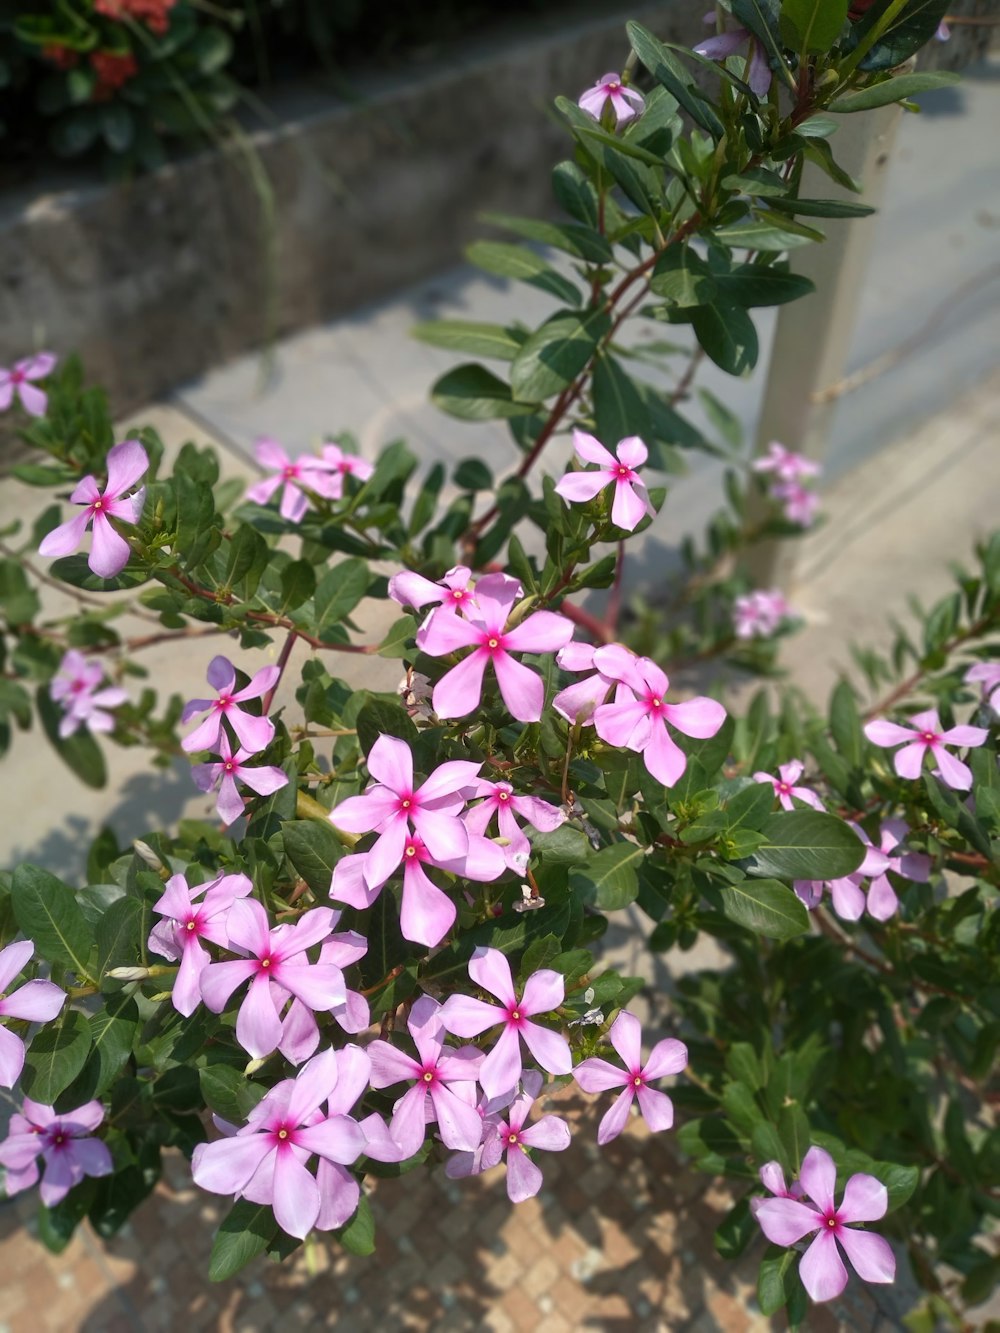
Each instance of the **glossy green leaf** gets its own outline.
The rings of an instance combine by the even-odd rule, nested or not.
[[[343,849],[331,825],[317,820],[306,819],[285,822],[282,826],[282,839],[285,853],[295,869],[317,897],[324,901],[329,894],[334,866],[343,854]]]
[[[582,260],[601,264],[611,262],[613,258],[613,251],[606,238],[594,227],[571,224],[553,223],[536,219],[516,217],[507,214],[488,212],[482,215],[485,222],[515,233],[528,240],[560,249]]]
[[[807,932],[809,928],[809,918],[806,908],[791,889],[776,880],[764,879],[746,879],[738,884],[727,886],[720,890],[724,912],[727,918],[758,934],[777,940],[788,939]]]
[[[678,307],[693,307],[707,304],[713,300],[716,290],[714,278],[707,263],[688,245],[678,244],[669,247],[658,259],[648,283],[654,294],[668,300]]]
[[[757,336],[753,322],[744,309],[719,303],[697,307],[691,313],[691,324],[700,345],[714,363],[730,374],[741,375],[748,373],[756,364],[759,348]]]
[[[619,910],[634,901],[638,893],[638,869],[647,854],[647,849],[628,842],[621,842],[602,849],[588,858],[584,868],[572,871],[570,877],[570,890],[604,911]]]
[[[509,385],[482,366],[470,363],[448,372],[436,381],[431,391],[431,399],[439,409],[459,419],[475,421],[530,415],[535,409],[536,405],[514,400]]]
[[[610,328],[610,317],[602,310],[583,317],[570,313],[558,314],[544,324],[530,336],[515,358],[511,368],[511,385],[514,398],[527,403],[540,402],[562,391],[583,371],[593,356],[600,341]]]
[[[465,253],[470,262],[487,272],[499,276],[527,282],[542,289],[567,304],[579,306],[581,302],[580,292],[576,285],[556,271],[551,265],[534,251],[524,246],[498,242],[478,241],[469,246]]]
[[[411,330],[412,336],[430,345],[460,352],[467,355],[509,361],[513,360],[525,340],[526,334],[494,324],[460,320],[433,320],[416,325]]]
[[[869,110],[914,96],[919,93],[953,85],[961,81],[960,74],[947,71],[910,73],[883,79],[864,88],[850,92],[830,103],[828,111],[842,114],[855,113]]]
[[[36,954],[50,962],[67,965],[81,978],[87,978],[91,951],[94,944],[94,935],[81,910],[71,889],[44,869],[25,863],[14,870],[11,893],[15,916],[22,933],[35,944]]]
[[[849,0],[781,0],[780,30],[787,46],[801,53],[826,53],[837,40],[846,22]]]
[[[295,618],[297,623],[302,619],[305,629],[316,637],[323,639],[333,630],[341,625],[362,599],[367,591],[370,580],[370,573],[366,561],[356,558],[341,561],[328,570],[319,581],[311,604],[302,608]],[[314,619],[309,616],[310,609],[313,613]]]
[[[772,815],[760,829],[769,842],[754,853],[751,870],[754,875],[817,880],[837,878],[851,874],[858,869],[864,857],[864,845],[850,827],[842,820],[831,814],[813,810],[797,810],[788,812],[781,811]]]
[[[21,1078],[21,1084],[26,1095],[45,1106],[52,1106],[59,1095],[78,1076],[86,1061],[92,1045],[91,1033],[85,1015],[75,1010],[65,1009],[58,1018],[44,1025],[32,1040],[28,1049]]]
[[[221,1224],[214,1240],[209,1262],[208,1276],[212,1282],[221,1282],[233,1277],[252,1260],[267,1249],[278,1230],[271,1207],[240,1200],[232,1208]]]
[[[633,20],[625,24],[629,40],[639,59],[654,77],[677,101],[699,127],[716,139],[720,139],[726,130],[714,109],[698,95],[694,78],[679,59],[643,25]]]
[[[761,265],[742,264],[735,266],[726,273],[715,275],[715,281],[722,299],[742,307],[748,308],[780,305],[800,298],[816,290],[813,282],[806,277]]]

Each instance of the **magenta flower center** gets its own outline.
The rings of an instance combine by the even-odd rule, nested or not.
[[[284,468],[282,474],[285,480],[289,480],[296,479],[299,474],[299,470],[297,466],[290,464]]]
[[[77,679],[72,681],[70,688],[72,692],[78,694],[87,690],[87,682],[81,679]]]
[[[437,1069],[435,1065],[429,1065],[424,1067],[421,1074],[421,1079],[428,1087],[437,1081]]]
[[[618,482],[626,482],[633,480],[633,474],[630,468],[623,464],[619,464],[615,470],[615,477]]]
[[[465,600],[467,596],[467,591],[464,589],[457,588],[451,590],[450,595],[455,602],[461,602]]]
[[[497,653],[503,651],[503,636],[498,634],[485,634],[482,642],[487,651],[492,655]]]
[[[105,505],[103,496],[100,496],[92,502],[90,506],[90,512],[96,515],[104,512]]]
[[[824,1215],[824,1220],[826,1227],[835,1232],[840,1229],[842,1224],[838,1214],[835,1211]]]
[[[661,712],[663,707],[663,699],[658,696],[652,695],[647,697],[646,704],[649,711],[657,714]]]
[[[271,955],[264,956],[266,957],[261,958],[259,962],[260,970],[267,971],[271,969],[274,962],[275,961]]]
[[[67,1136],[63,1131],[59,1130],[53,1134],[52,1141],[53,1147],[62,1147],[66,1144]]]
[[[791,795],[791,784],[780,781],[775,783],[776,792],[786,795]]]
[[[219,711],[225,712],[233,706],[234,701],[233,696],[227,693],[219,694],[218,700],[214,701],[213,707]]]
[[[233,759],[230,759],[223,762],[222,766],[226,773],[232,773],[236,771],[237,765]]]
[[[418,806],[418,802],[412,793],[401,797],[398,806],[399,811],[408,814]]]
[[[631,1077],[631,1084],[636,1088],[643,1086],[645,1081],[641,1072],[634,1072]]]
[[[501,791],[497,793],[497,799],[502,802],[506,802],[510,800],[510,793],[505,791]]]
[[[507,1009],[507,1019],[508,1023],[519,1027],[525,1020],[523,1015],[516,1002]]]
[[[13,384],[18,385],[26,381],[26,376],[25,372],[18,370],[12,370],[10,373],[10,379]]]
[[[505,1137],[505,1141],[508,1147],[513,1147],[517,1146],[519,1141],[518,1134],[512,1130]]]
[[[941,738],[938,734],[930,731],[924,731],[919,734],[919,740],[928,746],[933,746],[939,742]]]

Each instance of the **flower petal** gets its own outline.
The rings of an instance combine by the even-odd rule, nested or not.
[[[137,439],[128,439],[112,447],[107,456],[107,485],[105,494],[110,498],[116,499],[136,485],[149,468],[148,456],[142,444]]]
[[[94,516],[91,551],[88,557],[88,564],[91,570],[102,578],[113,578],[124,568],[129,559],[130,549],[128,542],[115,531],[104,514],[98,513]]]
[[[803,1159],[800,1172],[800,1180],[808,1196],[824,1214],[834,1211],[834,1194],[836,1182],[836,1167],[830,1154],[818,1146],[812,1146]]]
[[[478,649],[450,670],[435,684],[432,694],[432,706],[438,717],[444,720],[466,716],[478,707],[482,692],[484,672],[490,657],[486,650]],[[458,616],[452,615],[448,619],[458,620]]]
[[[757,1212],[757,1219],[768,1240],[780,1246],[791,1246],[810,1232],[818,1230],[823,1225],[823,1218],[820,1213],[804,1204],[786,1197],[763,1200]]]
[[[837,1238],[859,1276],[865,1281],[873,1283],[892,1283],[895,1278],[895,1257],[891,1248],[884,1238],[874,1233],[846,1227],[837,1231]]]
[[[468,971],[471,978],[480,987],[496,997],[505,1006],[511,1006],[517,1001],[509,962],[507,958],[500,950],[481,946],[476,948],[468,964]],[[473,1033],[455,1032],[459,1036],[476,1035]]]
[[[846,1184],[842,1201],[837,1211],[840,1219],[846,1223],[867,1222],[881,1219],[886,1214],[888,1207],[888,1195],[886,1187],[876,1178],[866,1173],[857,1173],[849,1178]]]
[[[799,1264],[799,1275],[806,1290],[812,1300],[818,1302],[832,1300],[841,1294],[847,1284],[848,1273],[841,1259],[833,1233],[829,1230],[821,1230],[804,1254]],[[771,1207],[776,1203],[788,1203],[788,1200],[775,1200],[764,1206]]]
[[[629,1085],[620,1094],[605,1113],[598,1127],[598,1143],[602,1146],[617,1137],[625,1128],[634,1096],[634,1089]]]
[[[532,1022],[525,1022],[520,1029],[520,1033],[538,1064],[552,1074],[561,1075],[572,1073],[572,1055],[568,1043],[562,1035]]]
[[[544,685],[540,676],[502,650],[493,656],[493,664],[501,695],[508,710],[517,721],[532,722],[540,720],[544,698]]]
[[[572,441],[574,449],[578,455],[586,461],[597,464],[602,467],[610,470],[616,467],[617,461],[604,445],[593,435],[577,428],[572,431]],[[612,76],[613,80],[617,83],[617,76]]]

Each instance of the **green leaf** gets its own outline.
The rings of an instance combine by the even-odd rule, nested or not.
[[[735,19],[757,37],[768,56],[768,63],[772,70],[780,69],[787,83],[789,77],[783,54],[780,27],[780,16],[781,0],[732,0],[731,10]],[[836,5],[841,0],[832,0]]]
[[[34,942],[38,955],[50,962],[67,965],[82,979],[89,979],[88,965],[94,941],[93,933],[82,913],[71,889],[44,869],[25,863],[14,870],[11,893],[15,917],[23,934]]]
[[[454,484],[463,489],[473,491],[493,490],[495,485],[493,474],[488,466],[481,460],[477,458],[466,458],[461,461],[454,471],[453,476]]]
[[[520,401],[530,403],[540,402],[562,391],[582,372],[593,356],[600,341],[610,328],[610,317],[602,310],[584,317],[568,312],[555,315],[531,335],[515,357],[511,369],[511,386],[514,397]]]
[[[891,1212],[903,1206],[913,1195],[920,1181],[920,1168],[914,1165],[909,1166],[891,1164],[878,1167],[878,1177],[885,1186],[888,1194],[888,1211]]]
[[[299,607],[315,594],[316,588],[316,579],[314,567],[307,561],[299,559],[286,565],[281,572],[281,599],[278,614],[285,614]]]
[[[786,1304],[785,1281],[794,1270],[798,1254],[792,1249],[778,1249],[770,1245],[769,1251],[761,1261],[758,1277],[758,1301],[762,1314],[768,1317],[774,1314]]]
[[[81,728],[65,739],[59,735],[59,726],[64,713],[52,699],[47,686],[40,686],[36,692],[36,706],[44,733],[59,756],[71,771],[88,786],[99,790],[106,785],[107,775],[103,753],[93,736],[86,728]]]
[[[649,281],[650,290],[681,308],[706,305],[714,299],[716,292],[716,285],[708,265],[688,244],[672,245],[661,255],[654,268]]]
[[[565,212],[590,229],[596,228],[598,221],[598,208],[596,192],[593,185],[575,162],[565,161],[554,166],[552,173],[552,181],[553,191],[558,202]]]
[[[716,1250],[723,1259],[733,1261],[739,1257],[759,1232],[757,1224],[750,1211],[749,1196],[744,1196],[732,1209],[728,1215],[715,1231],[714,1242]]]
[[[619,910],[635,900],[639,887],[637,869],[645,858],[647,849],[629,842],[620,842],[604,848],[588,858],[584,867],[573,871],[570,876],[570,890],[604,911]]]
[[[840,200],[825,199],[788,198],[774,198],[769,201],[771,207],[781,212],[786,212],[793,215],[813,216],[837,218],[851,218],[869,216],[875,213],[876,209],[872,206]]]
[[[24,569],[14,560],[5,559],[0,562],[0,610],[9,624],[13,626],[30,623],[41,608],[37,593],[30,585]]]
[[[597,437],[614,444],[629,435],[636,435],[646,440],[651,433],[650,418],[644,399],[635,383],[618,361],[603,350],[595,361],[592,378],[592,393]]]
[[[471,356],[491,358],[507,361],[513,360],[526,337],[520,331],[508,329],[496,324],[459,320],[433,320],[416,325],[410,331],[412,336],[431,345],[464,353]]]
[[[110,969],[121,966],[137,966],[140,960],[140,930],[143,924],[144,905],[137,897],[124,897],[112,902],[100,919],[96,928],[97,960],[98,975],[102,976]]]
[[[492,212],[482,214],[482,220],[492,225],[511,231],[527,240],[557,248],[586,261],[601,264],[613,262],[613,251],[606,238],[594,227],[571,224],[562,224]]]
[[[776,270],[766,266],[751,264],[735,265],[728,273],[715,275],[715,281],[722,299],[746,308],[778,305],[793,301],[814,291],[815,287],[811,280],[800,275]]]
[[[729,919],[756,933],[774,939],[783,940],[809,932],[809,918],[806,908],[792,890],[776,880],[764,879],[747,879],[736,885],[728,885],[720,890],[724,914]]]
[[[657,81],[671,93],[678,103],[699,126],[717,140],[723,137],[725,128],[712,106],[699,97],[693,77],[672,52],[641,24],[630,20],[625,26],[629,40],[638,57]]]
[[[208,1274],[212,1282],[224,1281],[233,1276],[268,1248],[278,1230],[271,1208],[241,1200],[234,1205],[216,1233],[210,1258]]]
[[[711,234],[723,244],[731,248],[779,253],[806,245],[816,238],[777,227],[772,223],[750,218],[718,228]]]
[[[329,894],[334,867],[343,853],[343,849],[331,825],[315,820],[296,820],[282,823],[282,837],[285,853],[295,869],[316,895],[324,900]]]
[[[859,68],[866,71],[891,69],[902,64],[931,39],[948,11],[948,0],[910,0],[860,61]],[[880,20],[887,6],[876,4],[851,29],[852,49],[865,39]]]
[[[343,1247],[350,1253],[362,1257],[372,1254],[375,1249],[375,1223],[371,1208],[366,1196],[362,1194],[357,1211],[348,1223],[334,1233]]]
[[[54,560],[47,571],[51,576],[74,587],[93,592],[111,592],[131,589],[149,580],[150,574],[143,568],[132,564],[128,565],[113,578],[104,578],[90,571],[87,557],[81,553]]]
[[[359,743],[367,756],[379,735],[387,734],[403,740],[412,745],[418,737],[418,731],[400,703],[390,703],[384,700],[373,699],[362,707],[357,716],[356,726]]]
[[[88,1019],[92,1047],[85,1072],[85,1078],[94,1064],[94,1086],[88,1097],[101,1097],[118,1077],[131,1053],[139,1022],[139,1012],[134,1000],[123,992],[103,997],[103,1008]]]
[[[729,306],[720,302],[710,306],[697,307],[691,311],[691,324],[700,345],[713,362],[728,373],[735,375],[747,374],[756,364],[759,348],[755,326],[746,311],[737,306]]]
[[[186,47],[185,54],[194,59],[199,71],[203,75],[209,75],[224,68],[231,59],[233,47],[232,39],[223,27],[206,27],[199,29],[192,41]]]
[[[499,242],[479,241],[469,246],[465,253],[469,261],[485,271],[498,276],[524,281],[540,288],[567,304],[579,306],[581,302],[580,292],[575,285],[556,271],[547,261],[527,247]]]
[[[864,750],[861,719],[853,689],[847,681],[841,681],[835,688],[831,696],[830,713],[830,728],[839,752],[852,768],[860,767]]]
[[[267,1089],[264,1085],[250,1081],[238,1067],[220,1062],[208,1066],[199,1070],[199,1084],[206,1105],[217,1114],[231,1123],[241,1125],[266,1093]]]
[[[340,626],[362,599],[367,591],[370,580],[370,572],[366,562],[356,557],[343,561],[328,570],[318,583],[312,604],[316,620],[307,617],[306,608],[295,619],[303,618],[307,632],[322,640],[335,628]]]
[[[721,182],[724,189],[736,190],[751,197],[764,197],[787,194],[788,184],[777,172],[764,168],[748,168],[745,172],[724,176]]]
[[[768,841],[754,853],[750,869],[752,874],[797,879],[823,880],[844,877],[856,871],[864,858],[865,850],[863,843],[846,823],[832,814],[811,810],[774,813],[762,826],[761,831]]]
[[[530,415],[535,409],[534,405],[514,400],[509,385],[482,366],[470,362],[451,370],[437,380],[431,391],[431,399],[439,409],[459,419],[474,421]]]
[[[961,81],[961,76],[953,72],[938,71],[906,74],[893,78],[883,79],[859,90],[848,93],[829,104],[828,111],[843,114],[865,111],[910,97],[917,93],[956,84]]]
[[[24,1092],[33,1100],[47,1106],[53,1105],[59,1095],[78,1075],[86,1062],[91,1046],[91,1032],[85,1016],[79,1011],[64,1009],[60,1017],[42,1027],[32,1041],[27,1053],[21,1079]]]
[[[787,46],[801,54],[812,53],[826,53],[837,40],[846,21],[849,0],[781,0],[780,30]]]
[[[378,648],[378,655],[387,658],[394,659],[403,657],[413,651],[413,644],[417,628],[415,618],[409,615],[405,615],[394,621]]]

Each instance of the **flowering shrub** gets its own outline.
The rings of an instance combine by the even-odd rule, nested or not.
[[[781,487],[814,478],[789,441],[755,464],[743,456],[724,407],[702,395],[718,439],[707,439],[683,413],[702,356],[739,375],[757,359],[752,310],[808,292],[784,253],[821,237],[814,220],[865,214],[865,205],[798,196],[804,157],[844,182],[829,142],[841,117],[934,86],[942,77],[890,73],[931,33],[944,5],[891,0],[849,23],[846,2],[732,3],[755,51],[706,47],[722,82],[715,99],[698,91],[684,54],[631,23],[632,62],[650,75],[640,103],[623,75],[560,105],[575,151],[553,174],[566,223],[503,218],[509,231],[569,256],[562,268],[525,246],[484,242],[471,253],[486,269],[539,284],[562,304],[537,330],[437,320],[416,330],[426,341],[499,362],[506,376],[469,361],[437,380],[434,401],[460,419],[507,418],[524,461],[499,484],[478,457],[414,480],[418,461],[400,441],[367,465],[345,438],[297,461],[270,439],[257,455],[272,475],[246,490],[221,483],[213,451],[186,444],[167,475],[156,434],[144,429],[115,444],[100,394],[83,388],[76,363],[48,369],[46,413],[25,421],[24,439],[46,458],[15,471],[59,496],[2,571],[5,742],[37,712],[49,742],[84,782],[104,781],[98,730],[167,758],[188,753],[200,789],[218,792],[217,819],[146,831],[124,850],[104,831],[89,853],[87,885],[70,886],[29,864],[0,879],[3,985],[30,974],[2,1003],[5,1022],[43,1021],[23,1057],[24,1113],[0,1151],[11,1190],[29,1187],[44,1156],[42,1235],[57,1249],[84,1215],[108,1235],[153,1188],[163,1147],[184,1150],[200,1187],[234,1198],[208,1264],[223,1279],[264,1250],[284,1257],[314,1228],[363,1254],[375,1244],[364,1180],[437,1162],[456,1179],[504,1165],[515,1204],[540,1189],[546,1152],[571,1149],[569,1123],[533,1108],[544,1086],[616,1093],[597,1131],[602,1144],[625,1132],[634,1106],[654,1132],[671,1132],[701,1168],[730,1178],[741,1196],[717,1236],[725,1256],[760,1247],[760,1306],[800,1323],[807,1301],[833,1298],[848,1280],[841,1250],[863,1281],[890,1282],[904,1247],[936,1315],[982,1297],[997,1277],[984,1234],[997,1202],[998,1138],[987,1085],[999,1041],[995,843],[1000,830],[994,708],[1000,593],[1000,536],[925,619],[922,642],[861,659],[875,702],[841,682],[825,716],[789,696],[776,717],[764,689],[739,716],[708,693],[690,697],[684,668],[722,657],[768,672],[790,612],[778,593],[750,589],[739,560],[749,544],[802,530]],[[688,448],[725,456],[727,505],[652,612],[621,616],[622,566]],[[679,982],[667,1026],[646,1038],[628,1006],[644,983],[601,963],[598,943],[612,915],[637,904],[656,952],[714,937],[730,963]],[[180,634],[229,637],[207,670],[214,698],[159,699],[143,680],[142,651]],[[695,348],[669,394],[631,371],[623,328],[628,318],[691,326]],[[338,654],[400,660],[398,695],[353,686],[330,670]],[[81,597],[74,617],[47,621],[32,583],[48,556],[46,575]],[[359,643],[352,615],[366,598],[393,604],[393,622],[379,642]],[[105,608],[126,604],[160,620],[157,632],[128,639]],[[554,478],[544,449],[556,432],[570,431],[576,459]],[[276,704],[296,642],[311,648],[292,699]],[[4,1028],[4,1072],[15,1079],[25,1028]],[[760,47],[772,76],[765,96],[743,77]],[[601,615],[580,601],[592,589],[610,589]]]

